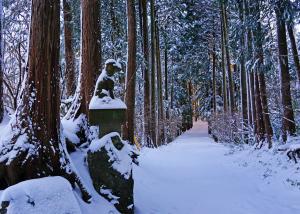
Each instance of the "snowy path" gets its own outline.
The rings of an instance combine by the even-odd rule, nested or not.
[[[176,139],[172,144],[156,150],[147,149],[142,152],[140,160],[140,167],[134,168],[135,188],[135,205],[137,214],[236,214],[293,214],[300,213],[300,190],[288,186],[281,181],[270,183],[266,183],[259,172],[248,168],[239,166],[234,160],[234,155],[225,155],[229,153],[229,148],[219,144],[213,143],[207,134],[207,125],[201,122],[197,122],[193,129]]]

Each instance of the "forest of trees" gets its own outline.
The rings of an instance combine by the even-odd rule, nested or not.
[[[192,127],[194,119],[208,120],[209,124],[209,131],[216,141],[241,144],[245,143],[254,144],[259,148],[266,145],[270,148],[276,143],[283,143],[300,133],[300,80],[299,41],[300,1],[293,0],[134,0],[50,0],[3,0],[1,10],[0,119],[10,117],[10,131],[0,145],[0,182],[2,189],[23,180],[50,175],[61,175],[80,187],[85,200],[89,199],[89,194],[70,164],[68,152],[65,148],[66,143],[69,151],[92,140],[92,136],[89,124],[88,106],[94,91],[96,81],[107,59],[114,59],[122,64],[123,70],[116,76],[116,94],[123,99],[127,106],[126,121],[122,135],[124,139],[149,147],[158,147],[170,142],[179,135]],[[65,124],[72,122],[77,125],[76,133],[79,143],[64,135]]]

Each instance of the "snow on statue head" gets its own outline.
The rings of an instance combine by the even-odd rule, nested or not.
[[[114,86],[114,77],[113,79],[114,74],[121,71],[122,69],[122,67],[120,63],[119,62],[112,59],[110,59],[105,62],[105,67],[102,71],[102,72],[97,81],[95,92],[94,96],[98,96],[98,98],[110,97],[110,98],[114,99],[114,92],[113,94]]]

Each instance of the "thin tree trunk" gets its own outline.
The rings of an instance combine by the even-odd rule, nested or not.
[[[63,5],[64,25],[64,31],[65,51],[65,58],[66,64],[65,73],[66,77],[67,95],[70,96],[74,95],[76,87],[75,78],[75,61],[73,47],[73,41],[72,43],[73,38],[72,19],[72,12],[69,0],[63,0]]]
[[[275,12],[276,14],[277,33],[278,49],[278,53],[280,69],[281,91],[282,105],[283,109],[282,128],[282,137],[285,142],[288,134],[293,135],[295,134],[296,130],[292,102],[290,86],[290,77],[288,64],[288,53],[287,46],[286,33],[284,15],[285,9],[284,2],[279,1],[276,6]]]
[[[235,110],[234,92],[234,85],[232,75],[231,65],[230,58],[229,50],[228,35],[228,23],[227,14],[225,6],[225,5],[224,1],[222,4],[222,8],[223,24],[224,44],[226,56],[227,71],[228,79],[228,83],[229,91],[228,89],[229,95],[229,99],[230,109],[231,113],[234,113],[236,109]]]
[[[251,95],[251,90],[250,79],[250,75],[248,71],[247,74],[247,97],[248,109],[247,107],[248,111],[248,123],[249,127],[252,126],[253,126],[252,110]]]
[[[260,91],[262,106],[264,123],[266,136],[267,138],[269,148],[273,147],[272,146],[272,141],[273,131],[270,120],[269,113],[267,98],[266,86],[264,72],[263,74],[262,72],[258,74],[258,78],[259,82]]]
[[[248,101],[249,105],[248,110],[249,108],[249,123],[253,128],[254,135],[256,135],[257,131],[257,126],[256,121],[257,123],[256,115],[255,96],[254,77],[254,71],[248,67],[247,69],[248,77],[248,91],[249,97]],[[247,30],[246,34],[247,38],[247,61],[248,61],[252,60],[253,56],[253,41],[252,37],[251,26],[247,26]],[[245,20],[251,20],[251,22],[253,17],[252,15],[253,11],[251,1],[248,2],[248,0],[244,0],[245,8]]]
[[[2,0],[0,2],[0,122],[2,122],[4,115],[4,107],[3,90],[3,56],[3,25],[2,27],[3,21],[3,9]]]
[[[155,35],[155,5],[154,0],[150,0],[150,8],[151,28],[151,115],[151,126],[150,130],[151,134],[151,138],[152,142],[155,147],[157,146],[156,137],[156,90],[156,82],[155,78],[156,74],[155,63],[156,62],[155,57],[156,46]]]
[[[161,62],[160,45],[159,28],[158,30],[157,21],[156,24],[156,29],[155,33],[156,37],[156,56],[157,76],[157,83],[158,103],[158,140],[157,142],[159,146],[164,144],[165,140],[164,125],[164,114],[163,101],[162,82],[162,73]]]
[[[132,143],[134,142],[134,132],[135,110],[135,97],[136,75],[136,52],[137,48],[136,46],[137,42],[136,29],[136,22],[135,1],[133,0],[128,0],[127,3],[128,25],[128,37],[127,68],[126,87],[125,102],[127,106],[126,117],[126,123],[125,127],[124,138],[128,140]]]
[[[168,104],[169,97],[168,84],[168,44],[166,36],[165,35],[164,41],[165,45],[164,50],[164,70],[165,76],[164,76],[165,78],[164,80],[165,84],[164,82],[165,90],[165,99]],[[166,110],[166,119],[169,119],[170,118],[169,111],[169,103]]]
[[[174,74],[172,71],[171,76],[171,85],[170,100],[170,106],[173,111],[174,108],[174,83],[175,85],[174,80],[175,82],[174,78]]]
[[[255,95],[255,99],[256,117],[256,137],[258,141],[259,142],[263,142],[265,138],[265,131],[262,108],[261,102],[260,89],[259,84],[258,75],[255,71],[254,76],[254,83],[255,89],[254,91]]]
[[[216,58],[215,47],[215,43],[214,43],[215,41],[213,40],[213,45],[212,62],[212,87],[213,97],[212,102],[213,106],[213,110],[214,116],[217,112],[216,95]]]
[[[244,25],[244,1],[242,0],[238,0],[240,20],[242,25],[242,32],[240,36],[240,46],[241,50],[240,63],[240,75],[241,95],[241,100],[242,112],[243,122],[242,127],[243,125],[243,129],[245,132],[248,124],[248,114],[247,105],[248,107],[247,98],[247,82],[246,77],[245,58],[245,37],[246,31]],[[244,139],[247,144],[248,141],[248,135],[244,133]]]
[[[255,61],[257,61],[256,72],[258,72],[258,77],[260,92],[262,109],[263,113],[264,129],[270,149],[272,145],[271,139],[273,135],[273,132],[269,116],[266,87],[264,73],[265,72],[264,65],[263,41],[263,34],[261,25],[260,20],[260,15],[259,11],[260,11],[259,1],[257,0],[254,3],[254,12],[255,26],[253,30],[253,37],[255,49]]]
[[[223,107],[224,113],[227,113],[228,108],[227,105],[227,82],[226,77],[225,60],[225,47],[224,30],[224,22],[222,8],[221,11],[221,47],[222,51],[221,58],[222,76],[222,80],[223,84],[222,83],[223,95]]]
[[[111,24],[111,30],[112,28],[111,35],[111,42],[112,46],[111,51],[111,57],[115,59],[117,58],[116,55],[115,44],[116,46],[116,24],[117,26],[115,11],[116,7],[115,9],[115,0],[110,0],[109,3],[110,16]]]
[[[148,26],[147,5],[147,0],[138,0],[140,1],[141,9],[140,8],[141,14],[141,22],[140,20],[142,27],[141,31],[142,33],[142,39],[143,59],[144,62],[143,65],[144,89],[144,129],[147,146],[150,146],[150,117],[151,119],[150,112],[150,85],[149,64],[149,55],[148,34]]]
[[[287,26],[289,36],[290,40],[290,42],[292,50],[293,57],[296,70],[298,78],[298,81],[300,85],[300,65],[298,51],[296,43],[295,34],[294,36],[294,31],[293,27],[294,27],[292,23],[288,23]]]
[[[254,75],[255,75],[253,71],[250,71],[249,77],[250,79],[250,86],[251,100],[252,114],[253,128],[254,134],[255,136],[258,132],[257,118],[256,107],[255,90],[255,83],[254,79],[255,81]]]

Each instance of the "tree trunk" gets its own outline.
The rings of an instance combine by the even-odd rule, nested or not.
[[[60,126],[60,74],[59,70],[60,24],[60,0],[49,1],[43,0],[33,0],[31,10],[31,23],[29,44],[28,75],[26,87],[23,96],[22,103],[18,106],[15,123],[12,127],[12,136],[11,140],[2,145],[1,152],[2,158],[6,155],[17,154],[13,159],[4,159],[0,166],[0,177],[4,177],[7,185],[12,185],[25,180],[48,176],[63,176],[69,180],[73,186],[76,182],[81,189],[83,199],[88,201],[90,197],[80,180],[73,170],[65,150],[63,142],[61,141]],[[6,149],[11,147],[11,150]]]
[[[247,98],[247,83],[246,76],[245,57],[245,41],[244,37],[246,32],[245,29],[244,24],[244,1],[242,0],[238,0],[240,20],[242,25],[242,32],[240,36],[240,46],[241,50],[240,61],[240,75],[241,95],[241,100],[242,112],[243,122],[242,127],[243,125],[243,130],[246,131],[248,123],[248,114],[247,105],[248,107]],[[248,141],[248,135],[244,133],[244,139],[247,144]]]
[[[166,37],[168,36],[165,36],[164,39],[165,46],[164,49],[164,69],[165,77],[164,75],[165,79],[164,78],[165,85],[164,85],[165,87],[165,100],[168,104],[169,99],[168,82],[168,42]],[[166,109],[166,119],[169,119],[170,118],[169,107],[170,109],[169,104],[166,105],[168,105]]]
[[[247,107],[248,111],[248,124],[249,128],[251,126],[253,126],[252,110],[251,95],[251,89],[250,80],[250,76],[249,72],[246,72],[247,78],[247,97],[248,109]]]
[[[3,90],[3,57],[3,38],[3,7],[2,3],[3,4],[2,0],[0,2],[0,123],[2,122],[4,115],[4,107]]]
[[[268,105],[267,98],[266,86],[264,73],[260,72],[258,75],[258,79],[259,83],[260,91],[262,105],[263,117],[265,129],[265,132],[268,143],[269,148],[273,147],[272,146],[272,141],[273,131],[272,126],[270,121]]]
[[[296,70],[298,78],[298,81],[300,85],[300,65],[298,51],[296,43],[296,40],[294,34],[294,29],[293,29],[294,27],[292,23],[288,23],[287,26],[289,36],[290,40],[290,42],[292,50],[293,57]]]
[[[125,127],[124,138],[128,140],[132,143],[134,143],[134,132],[135,110],[135,97],[136,75],[136,49],[137,49],[136,45],[137,41],[136,32],[136,25],[135,4],[135,0],[127,0],[128,26],[128,37],[127,68],[126,87],[125,102],[127,106],[126,117],[126,123]]]
[[[256,115],[255,96],[254,77],[254,73],[253,69],[245,68],[247,69],[248,77],[248,94],[249,98],[248,99],[249,107],[248,105],[249,113],[249,123],[253,128],[254,135],[256,135],[257,131],[257,126],[256,121],[257,123]],[[247,61],[248,61],[252,60],[253,56],[253,42],[252,35],[251,26],[247,26],[247,30],[246,34],[247,38]],[[252,15],[253,11],[251,6],[251,1],[248,2],[248,0],[244,0],[245,8],[245,20],[251,20],[252,22]]]
[[[81,105],[81,112],[88,116],[89,103],[92,97],[95,86],[96,80],[100,73],[101,61],[101,48],[100,23],[100,4],[99,0],[82,0],[82,45],[81,75],[81,98],[82,96]]]
[[[156,82],[155,78],[156,74],[155,65],[156,60],[155,59],[156,44],[155,37],[155,5],[154,0],[150,0],[150,8],[151,28],[151,115],[151,126],[150,130],[151,134],[151,138],[152,142],[155,147],[157,146],[156,135],[156,109]]]
[[[222,83],[223,93],[223,107],[224,113],[227,113],[228,108],[227,105],[227,82],[226,77],[225,60],[225,47],[224,30],[224,22],[222,8],[221,11],[221,47],[222,51],[221,58],[222,76],[222,80],[223,84]]]
[[[212,100],[213,110],[214,116],[217,112],[217,108],[216,95],[216,60],[215,45],[215,41],[213,38],[213,45],[212,62],[212,85],[213,98]]]
[[[283,109],[282,130],[282,137],[285,142],[287,139],[287,134],[294,135],[296,131],[292,102],[290,86],[290,77],[288,64],[288,53],[287,46],[286,33],[284,15],[285,9],[284,2],[279,1],[276,6],[275,10],[276,16],[277,31],[278,53],[280,69],[281,91],[282,105]]]
[[[230,58],[229,50],[228,35],[228,23],[227,14],[225,6],[225,3],[222,3],[222,10],[223,22],[224,46],[226,55],[227,73],[228,77],[228,81],[229,85],[228,84],[229,90],[228,89],[229,95],[229,99],[230,109],[231,113],[234,113],[236,109],[235,110],[234,92],[234,85],[232,75],[231,65]]]
[[[143,68],[144,88],[144,132],[147,145],[148,146],[150,146],[150,117],[151,119],[150,112],[150,88],[149,61],[149,55],[148,34],[148,26],[147,5],[147,0],[138,0],[140,1],[141,9],[140,7],[141,15],[141,22],[140,20],[142,27],[141,31],[142,33],[142,41],[143,59],[144,63],[143,64]]]
[[[265,138],[265,131],[262,108],[261,101],[260,91],[258,75],[255,71],[254,76],[254,83],[255,89],[254,91],[255,95],[255,99],[256,117],[256,137],[258,142],[263,142]]]
[[[158,30],[157,21],[156,24],[156,29],[155,33],[156,37],[155,42],[156,40],[156,54],[157,82],[158,103],[158,138],[157,142],[159,146],[164,144],[165,140],[164,125],[164,114],[163,101],[162,82],[162,73],[161,62],[160,45],[159,28]]]
[[[250,71],[249,78],[250,86],[251,102],[252,113],[253,129],[254,135],[256,135],[258,131],[257,126],[258,128],[257,121],[258,121],[257,118],[256,107],[255,90],[255,79],[254,77],[255,75],[253,71]]]
[[[66,66],[65,70],[66,80],[67,96],[71,96],[74,95],[76,87],[75,78],[75,61],[73,47],[73,41],[72,43],[73,38],[72,19],[72,13],[70,4],[69,0],[63,0],[63,5],[64,25],[64,30],[65,50],[65,58]]]
[[[265,130],[265,134],[270,148],[272,147],[272,144],[271,139],[273,135],[273,132],[269,116],[266,87],[264,73],[265,72],[264,65],[263,41],[263,34],[261,25],[260,20],[260,15],[259,11],[260,11],[259,1],[257,0],[254,3],[254,15],[255,23],[253,31],[253,36],[255,51],[255,61],[257,61],[256,72],[258,72],[258,77],[260,92],[262,109],[263,113],[263,118]]]

